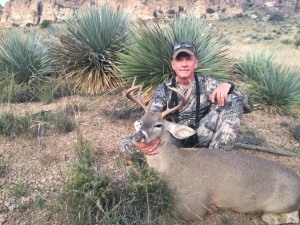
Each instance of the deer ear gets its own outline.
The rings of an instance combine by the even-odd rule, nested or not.
[[[187,126],[174,123],[170,122],[168,122],[167,126],[166,126],[168,131],[176,138],[179,139],[185,139],[195,134],[196,132],[197,131]]]

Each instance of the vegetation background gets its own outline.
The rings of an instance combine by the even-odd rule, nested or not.
[[[299,154],[300,150],[296,128],[300,121],[300,72],[299,68],[300,54],[300,30],[299,15],[292,15],[285,19],[274,13],[275,19],[265,21],[263,12],[257,12],[257,18],[253,19],[247,17],[211,22],[193,16],[149,21],[136,20],[131,21],[125,13],[104,6],[98,9],[92,8],[60,24],[45,20],[38,26],[21,28],[15,27],[0,31],[0,165],[0,223],[9,224],[156,224],[183,223],[173,211],[173,198],[163,182],[159,181],[156,172],[148,169],[139,153],[131,157],[118,155],[118,144],[120,140],[133,133],[133,122],[142,115],[141,110],[131,105],[123,95],[123,91],[137,75],[137,82],[144,84],[145,97],[146,101],[153,89],[160,83],[173,75],[170,64],[172,42],[192,41],[196,46],[200,63],[198,71],[225,81],[230,80],[247,93],[255,103],[255,111],[245,116],[242,126],[244,137],[252,137],[241,141],[259,146],[286,149]],[[264,224],[258,214],[246,215],[221,210],[204,219],[201,224]],[[248,150],[235,149],[283,163],[300,174],[300,158],[282,156]]]

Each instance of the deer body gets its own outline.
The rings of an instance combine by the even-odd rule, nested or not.
[[[206,213],[216,208],[230,209],[234,211],[243,213],[260,212],[285,213],[300,210],[300,178],[296,173],[277,163],[261,158],[236,152],[227,152],[211,149],[205,149],[185,150],[177,147],[173,144],[170,134],[174,132],[173,127],[179,127],[178,132],[185,133],[183,130],[179,131],[183,126],[160,119],[159,113],[150,113],[146,113],[136,126],[137,132],[135,136],[137,142],[140,140],[140,136],[143,135],[146,142],[150,142],[156,138],[160,138],[160,144],[157,149],[158,154],[154,155],[146,155],[146,159],[149,166],[154,168],[159,172],[161,179],[165,180],[168,186],[175,194],[177,212],[184,218],[190,221],[198,220],[204,217]],[[163,124],[159,129],[154,128],[158,124]],[[156,124],[154,127],[149,124]],[[155,117],[155,122],[151,120]],[[187,127],[183,129],[191,129]]]
[[[181,217],[191,221],[203,219],[206,213],[214,210],[218,208],[230,209],[237,212],[246,213],[258,212],[271,213],[288,213],[300,210],[300,178],[296,173],[280,164],[261,158],[242,153],[201,148],[201,149],[186,150],[178,147],[174,144],[171,135],[179,139],[184,139],[196,133],[196,131],[189,127],[164,120],[164,116],[184,105],[186,98],[178,90],[170,88],[178,93],[182,100],[180,104],[172,109],[167,108],[166,112],[149,112],[141,100],[141,98],[137,99],[130,94],[140,87],[139,96],[141,91],[140,86],[134,86],[126,92],[126,96],[133,101],[144,107],[145,113],[143,117],[138,121],[136,121],[134,125],[137,132],[134,136],[135,142],[151,143],[155,143],[155,148],[159,142],[158,147],[154,150],[149,149],[146,156],[147,164],[159,172],[161,179],[165,180],[168,186],[174,193],[177,210]],[[296,217],[294,221],[299,222],[298,211]],[[267,222],[269,218],[263,219]],[[187,96],[191,93],[189,90]]]

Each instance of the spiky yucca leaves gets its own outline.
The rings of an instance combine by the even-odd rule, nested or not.
[[[287,114],[293,111],[293,110],[300,109],[300,72],[299,68],[289,68],[280,66],[273,63],[267,67],[262,67],[258,75],[259,79],[255,80],[250,80],[250,84],[247,89],[247,92],[254,101],[255,102],[276,113]]]
[[[196,47],[199,61],[199,66],[198,71],[216,78],[226,78],[227,71],[226,68],[227,61],[226,54],[224,47],[224,42],[221,41],[221,38],[211,33],[207,22],[201,19],[192,16],[184,19],[176,19],[170,24],[160,24],[157,22],[152,24],[139,20],[135,22],[130,30],[132,41],[126,48],[126,52],[120,54],[122,64],[120,67],[121,71],[120,76],[127,79],[128,84],[132,82],[134,77],[137,76],[137,83],[144,83],[144,91],[150,91],[161,83],[171,78],[174,74],[171,66],[172,52],[172,47],[175,42],[193,42]]]
[[[61,31],[60,39],[60,43],[53,47],[53,52],[54,56],[59,66],[60,72],[63,73],[74,82],[74,87],[82,92],[90,94],[95,94],[105,90],[119,86],[121,82],[120,78],[116,77],[118,61],[117,53],[123,50],[123,44],[127,39],[126,31],[127,19],[126,15],[119,11],[115,12],[107,6],[105,4],[100,10],[96,8],[91,8],[87,11],[77,15],[74,19],[70,19],[66,21],[66,29]]]
[[[275,63],[274,60],[273,54],[268,55],[263,51],[258,54],[247,54],[238,65],[236,72],[243,76],[248,84],[246,88],[246,91],[255,103],[267,109],[277,113],[284,114],[291,112],[292,110],[300,108],[300,72],[299,68],[284,67]]]
[[[265,50],[263,50],[257,54],[255,54],[247,53],[244,58],[243,57],[239,63],[238,63],[236,68],[235,68],[234,72],[240,75],[245,79],[249,79],[257,81],[260,81],[261,77],[260,76],[260,70],[263,68],[267,68],[273,65],[274,58],[273,54],[267,54]]]
[[[42,77],[50,75],[53,71],[52,64],[52,59],[49,48],[44,42],[42,38],[35,32],[30,32],[25,33],[21,31],[12,33],[11,31],[5,33],[4,37],[0,37],[0,78],[14,76],[14,79],[19,83],[28,82],[32,76]]]

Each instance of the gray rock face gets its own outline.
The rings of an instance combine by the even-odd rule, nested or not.
[[[114,8],[120,8],[127,12],[129,16],[137,17],[144,19],[152,19],[155,15],[161,17],[173,17],[176,15],[192,13],[210,19],[231,18],[244,13],[243,9],[246,7],[266,8],[284,13],[294,13],[300,11],[300,0],[223,0],[210,0],[206,1],[202,0],[196,0],[192,1],[188,0],[120,0],[106,0],[107,4]],[[78,11],[87,9],[88,5],[101,5],[101,3],[94,0],[14,0],[14,1],[6,3],[0,11],[0,27],[5,27],[10,26],[14,23],[20,26],[24,26],[29,23],[32,24],[37,24],[44,20],[60,21],[72,16]],[[207,9],[209,8],[215,11],[214,15],[207,14]]]

